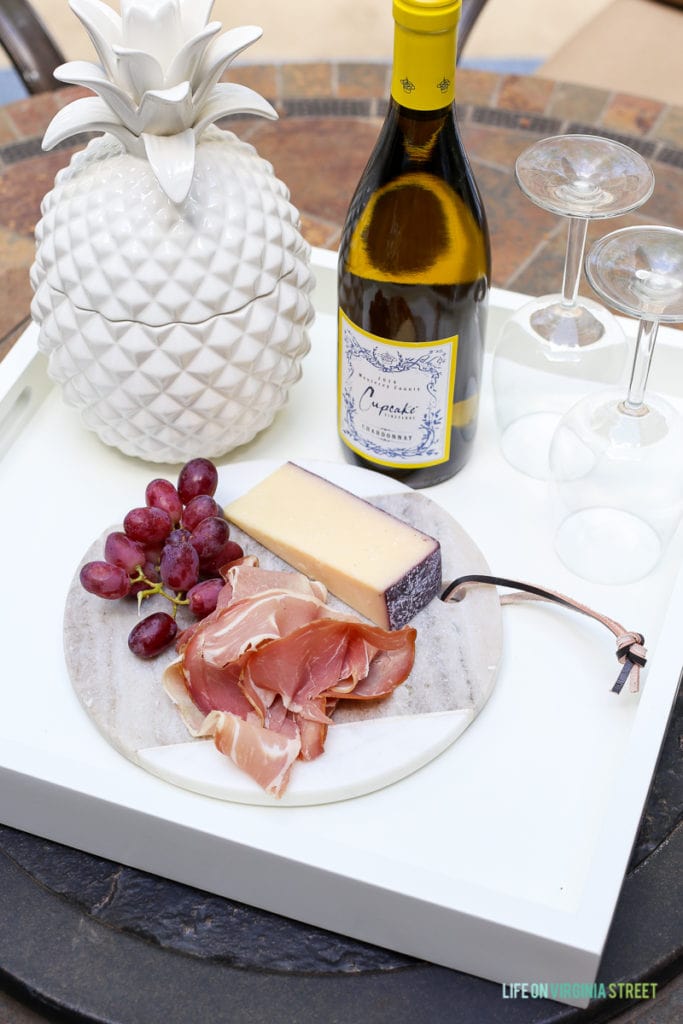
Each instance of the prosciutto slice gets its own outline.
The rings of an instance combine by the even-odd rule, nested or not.
[[[299,736],[269,729],[252,720],[245,721],[234,714],[213,711],[206,719],[206,735],[213,735],[215,744],[218,750],[254,779],[266,791],[277,797],[285,790],[293,763],[298,757],[301,747]]]
[[[311,580],[301,573],[290,571],[265,570],[252,563],[243,562],[239,564],[231,563],[224,575],[226,584],[219,596],[221,607],[262,593],[267,590],[276,589],[313,597],[324,603],[327,599],[327,588],[321,583]]]
[[[182,674],[192,704],[206,715],[212,710],[233,711],[243,717],[253,709],[262,721],[274,695],[272,691],[261,692],[254,684],[243,685],[242,673],[246,663],[246,655],[268,642],[278,639],[319,618],[338,615],[314,595],[280,589],[265,589],[251,597],[225,604],[201,621],[188,638],[184,638],[180,651]],[[188,715],[182,715],[189,727]]]
[[[374,700],[388,695],[407,678],[413,666],[416,631],[410,627],[391,632],[332,609],[326,604],[326,589],[298,573],[263,570],[250,563],[228,567],[216,610],[181,636],[180,659],[165,672],[164,684],[193,736],[212,736],[217,748],[275,797],[285,792],[294,760],[312,760],[322,753],[332,713],[339,699]]]
[[[247,687],[253,685],[262,690],[278,693],[288,709],[314,721],[330,721],[321,717],[318,698],[329,693],[349,698],[372,699],[386,696],[407,677],[413,665],[415,630],[409,627],[392,632],[357,621],[316,620],[292,632],[278,642],[269,644],[253,652],[244,664],[244,682]]]

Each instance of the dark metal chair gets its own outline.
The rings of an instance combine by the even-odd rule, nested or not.
[[[33,94],[63,88],[64,84],[55,80],[53,76],[54,69],[66,60],[28,0],[0,0],[0,46],[5,50],[24,83],[29,93]]]
[[[457,59],[459,60],[461,56],[462,50],[479,15],[486,4],[487,0],[462,0],[462,8],[458,32],[457,45]]]

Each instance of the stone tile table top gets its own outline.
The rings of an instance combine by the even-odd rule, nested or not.
[[[169,1006],[164,1024],[204,1020],[401,1021],[405,1020],[547,1022],[619,1019],[624,1024],[681,1020],[681,984],[675,980],[681,935],[670,937],[664,924],[681,864],[681,837],[673,828],[680,809],[680,778],[675,768],[678,713],[668,735],[608,943],[603,970],[659,980],[662,995],[653,1003],[578,1011],[552,1003],[504,1005],[498,986],[312,929],[0,827],[0,1020],[13,1024],[61,1019],[156,1022],[160,1006]],[[460,69],[457,86],[459,121],[490,220],[494,285],[534,295],[560,290],[567,226],[525,199],[513,180],[514,159],[527,145],[547,135],[575,132],[606,135],[630,145],[652,163],[656,178],[655,194],[640,210],[613,223],[660,223],[683,227],[683,109],[636,97],[537,78]],[[277,123],[251,118],[234,119],[229,126],[272,162],[301,212],[305,237],[314,245],[335,249],[348,203],[380,128],[389,90],[390,68],[385,64],[309,63],[294,65],[245,65],[235,76],[270,99],[281,114]],[[80,93],[71,89],[26,99],[0,109],[0,359],[28,323],[31,292],[28,278],[41,199],[75,149],[41,153],[41,137],[55,111]],[[14,929],[36,936],[31,955],[19,971],[8,968],[19,956]],[[111,993],[118,985],[115,1009],[89,1006],[75,992]],[[168,996],[179,988],[197,1000],[197,1015],[185,1016],[183,998],[171,1007]],[[258,1005],[248,1002],[251,971],[263,980]],[[142,971],[146,980],[141,992],[127,982]],[[589,227],[589,240],[604,232],[599,223]],[[290,999],[307,1000],[304,1010]],[[57,967],[71,958],[73,968]]]
[[[633,147],[653,164],[657,181],[653,197],[634,214],[610,222],[610,229],[632,223],[683,224],[683,108],[668,107],[652,100],[533,77],[460,69],[458,73],[457,98],[461,129],[488,214],[493,254],[493,284],[532,295],[560,290],[566,231],[562,220],[535,207],[521,194],[512,177],[515,158],[528,144],[547,135],[575,132],[607,135]],[[277,175],[286,182],[302,215],[305,236],[314,246],[337,247],[348,203],[380,128],[389,88],[390,68],[385,64],[307,63],[280,65],[247,65],[236,72],[240,81],[267,96],[280,112],[278,123],[246,118],[233,119],[229,126],[274,164]],[[76,88],[25,99],[0,109],[0,295],[0,356],[25,325],[31,296],[27,272],[33,256],[33,230],[39,215],[40,200],[78,145],[44,155],[39,145],[43,132],[56,110],[80,94]],[[599,222],[589,226],[589,242],[605,230]]]

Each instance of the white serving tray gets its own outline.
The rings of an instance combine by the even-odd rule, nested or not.
[[[555,607],[533,604],[504,609],[504,655],[495,691],[483,711],[459,741],[417,773],[376,793],[326,806],[267,808],[226,803],[178,789],[125,760],[107,744],[84,713],[69,683],[62,654],[62,610],[69,581],[86,546],[120,513],[139,502],[147,480],[165,471],[121,455],[86,431],[49,382],[30,327],[0,365],[0,494],[2,513],[2,714],[0,718],[0,820],[8,825],[275,912],[499,982],[590,983],[594,981],[683,664],[681,537],[676,538],[659,570],[637,585],[614,588],[588,584],[567,572],[553,553],[545,485],[522,476],[504,462],[497,445],[487,377],[475,455],[461,474],[427,492],[462,523],[498,575],[533,581],[563,591],[645,635],[650,654],[641,695],[609,692],[618,671],[611,635],[600,625]],[[269,430],[221,462],[231,464],[258,458],[344,461],[335,430],[336,280],[334,253],[315,251],[317,318],[303,376]],[[678,333],[662,328],[652,385],[680,400],[683,390]],[[493,340],[505,315],[526,297],[493,290],[488,339]]]

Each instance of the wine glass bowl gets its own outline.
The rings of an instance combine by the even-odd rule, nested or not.
[[[628,353],[626,337],[607,311],[595,301],[588,299],[566,311],[562,306],[562,295],[541,297],[526,304],[508,318],[498,338],[492,368],[495,403],[501,450],[506,460],[518,470],[535,479],[547,480],[549,476],[549,451],[552,438],[561,416],[582,396],[594,389],[608,386],[624,376]],[[578,338],[587,334],[583,321],[588,321],[591,333],[596,339],[581,347]],[[549,342],[545,332],[546,326],[556,340]]]
[[[564,565],[577,575],[592,582],[619,585],[641,580],[655,568],[674,533],[680,516],[683,481],[677,466],[683,449],[683,423],[671,405],[659,396],[648,399],[647,412],[625,414],[624,390],[616,388],[586,396],[561,419],[551,445],[552,497],[556,522],[555,549]]]
[[[553,433],[562,414],[586,392],[618,381],[626,367],[629,352],[625,334],[612,314],[595,300],[577,296],[588,222],[628,213],[649,199],[654,186],[654,174],[641,156],[621,143],[595,136],[567,135],[544,139],[527,148],[516,160],[515,177],[523,193],[539,207],[568,218],[568,234],[562,292],[534,299],[511,316],[501,330],[493,360],[493,390],[502,451],[508,461],[524,473],[543,480],[549,477],[548,453]]]
[[[622,312],[640,318],[629,388],[616,388],[584,397],[562,418],[552,442],[550,456],[553,495],[558,526],[555,541],[557,553],[567,567],[586,579],[606,583],[630,583],[643,577],[656,567],[679,522],[683,508],[683,418],[666,398],[645,393],[659,324],[683,322],[683,231],[668,227],[648,226],[618,229],[594,244],[585,263],[588,280],[599,295]]]

